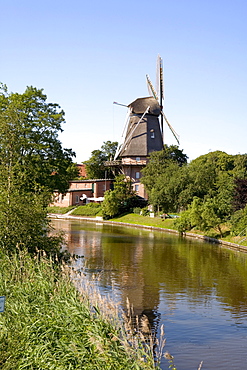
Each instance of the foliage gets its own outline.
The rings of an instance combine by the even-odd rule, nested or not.
[[[163,210],[165,213],[184,210],[189,210],[189,214],[187,213],[177,222],[182,231],[189,228],[190,224],[205,231],[212,227],[223,233],[219,225],[229,220],[234,211],[245,206],[247,202],[246,192],[247,186],[247,155],[229,155],[225,152],[217,151],[206,154],[199,157],[187,164],[185,159],[178,161],[178,156],[169,157],[165,152],[156,152],[151,154],[149,163],[143,171],[143,176],[142,181],[147,191],[149,197],[149,201],[158,211]],[[180,156],[183,154],[181,150]]]
[[[114,175],[110,168],[104,166],[104,162],[108,161],[113,159],[116,151],[117,149],[118,143],[116,142],[106,141],[108,142],[104,142],[100,149],[94,150],[91,152],[91,156],[87,161],[83,161],[86,166],[87,179],[88,178],[93,179],[114,178]]]
[[[187,157],[178,147],[173,145],[169,147],[170,146],[165,145],[163,150],[161,151],[151,153],[149,161],[146,167],[142,170],[143,176],[141,180],[147,191],[149,197],[149,201],[159,212],[161,209],[165,212],[172,211],[177,211],[181,205],[180,200],[180,195],[186,184],[186,173],[184,170],[185,165],[187,162]]]
[[[109,190],[105,192],[104,196],[104,200],[102,204],[102,214],[105,219],[128,212],[139,205],[140,202],[138,198],[132,188],[130,180],[125,179],[124,175],[120,175],[116,177],[114,185],[114,190]]]
[[[150,353],[142,351],[140,341],[137,348],[132,348],[124,331],[123,326],[116,316],[117,307],[110,301],[105,302],[105,310],[109,312],[108,316],[103,316],[104,302],[96,301],[91,304],[89,293],[84,289],[79,292],[71,282],[69,276],[73,271],[55,267],[53,261],[40,255],[35,259],[22,252],[9,256],[0,252],[1,264],[0,284],[1,294],[6,296],[5,312],[0,314],[0,342],[1,346],[0,353],[0,368],[4,370],[27,369],[41,369],[45,370],[56,369],[64,370],[71,369],[112,369],[116,370],[133,369],[154,369],[153,359]],[[141,361],[145,355],[146,362]]]
[[[247,203],[247,178],[243,179],[237,178],[234,182],[235,188],[234,186],[233,201],[233,207],[235,211],[239,210],[245,207]]]
[[[71,214],[75,215],[88,216],[96,216],[101,210],[101,205],[97,203],[89,203],[89,204],[81,206],[79,206],[73,210]]]
[[[216,229],[219,233],[222,238],[222,224],[227,220],[229,216],[225,209],[225,203],[221,204],[221,199],[218,197],[209,198],[211,197],[205,197],[203,200],[195,196],[193,200],[187,211],[182,212],[179,219],[175,223],[177,228],[179,232],[183,233],[190,230],[194,228],[204,231],[207,231],[211,229]]]
[[[235,211],[231,218],[231,225],[232,225],[231,229],[231,233],[234,235],[238,235],[242,233],[242,235],[247,235],[247,206],[246,204],[245,208]]]
[[[50,251],[55,247],[55,240],[47,236],[49,224],[46,218],[46,208],[49,202],[52,192],[56,189],[63,193],[67,190],[69,180],[77,171],[72,161],[74,153],[69,149],[63,149],[57,135],[62,131],[61,125],[64,121],[64,113],[57,104],[47,103],[43,91],[29,86],[23,94],[13,93],[8,93],[7,88],[2,85],[0,89],[0,218],[0,247],[13,251],[17,245],[21,248],[25,246],[32,252],[39,248],[43,247]]]
[[[191,222],[190,211],[187,210],[187,211],[182,212],[179,218],[175,219],[174,223],[175,227],[181,235],[185,233],[187,231],[191,230],[192,228]]]
[[[44,187],[51,192],[57,190],[62,193],[66,192],[70,178],[73,178],[77,172],[76,167],[71,160],[74,155],[71,149],[63,149],[61,143],[58,139],[58,135],[62,130],[61,125],[64,121],[64,113],[57,104],[45,102],[47,98],[42,89],[39,90],[33,87],[28,87],[23,94],[13,93],[9,93],[2,87],[0,90],[0,134],[1,180],[6,179],[6,175],[11,176],[11,180],[14,178],[23,189],[32,191],[38,186],[42,188]]]

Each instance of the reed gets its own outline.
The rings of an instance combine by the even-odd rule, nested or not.
[[[79,283],[80,278],[76,269],[72,266],[62,265],[62,268],[53,260],[40,253],[34,258],[24,251],[9,256],[0,253],[0,295],[6,295],[5,311],[0,314],[0,368],[4,370],[32,369],[57,370],[83,369],[87,370],[108,369],[140,369],[155,369],[155,364],[151,347],[139,336],[126,332],[118,306],[109,299],[100,295],[94,284],[84,280],[83,284]]]

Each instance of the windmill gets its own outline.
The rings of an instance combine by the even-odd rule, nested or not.
[[[157,66],[157,88],[155,89],[148,75],[146,76],[150,96],[136,99],[128,105],[128,112],[122,136],[123,140],[121,145],[119,145],[115,155],[114,161],[106,162],[105,165],[114,167],[121,171],[125,176],[131,180],[134,189],[140,197],[147,198],[144,187],[140,180],[142,175],[141,171],[149,161],[149,157],[152,152],[159,151],[164,148],[163,133],[163,122],[165,121],[179,144],[178,136],[168,121],[163,110],[164,91],[163,84],[163,72],[162,59],[158,55]],[[123,103],[118,105],[126,106]],[[115,102],[113,104],[119,104]]]
[[[157,100],[160,106],[161,112],[160,123],[162,136],[164,136],[164,119],[176,140],[179,145],[179,137],[178,135],[169,122],[163,110],[164,92],[163,68],[163,63],[162,59],[159,54],[157,58],[156,79],[156,90],[154,87],[148,75],[146,75],[147,85],[149,93],[152,96]]]

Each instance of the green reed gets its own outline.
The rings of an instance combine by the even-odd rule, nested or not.
[[[43,369],[51,370],[90,369],[94,370],[101,369],[155,369],[151,348],[143,344],[139,336],[126,334],[116,306],[113,302],[105,301],[96,291],[94,298],[91,290],[83,288],[78,289],[72,281],[77,276],[73,269],[65,265],[62,267],[41,253],[34,258],[24,252],[9,256],[0,253],[0,295],[6,296],[5,311],[0,314],[0,368],[4,370],[30,369],[34,370]]]

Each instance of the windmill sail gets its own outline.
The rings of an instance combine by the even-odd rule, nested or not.
[[[164,134],[163,123],[163,119],[164,119],[176,140],[179,145],[179,137],[178,135],[169,122],[163,111],[164,90],[163,73],[163,63],[162,58],[158,55],[157,61],[156,76],[156,90],[154,87],[148,75],[146,75],[148,90],[150,94],[151,95],[157,100],[160,106],[161,110],[160,124],[161,128],[162,135]]]

